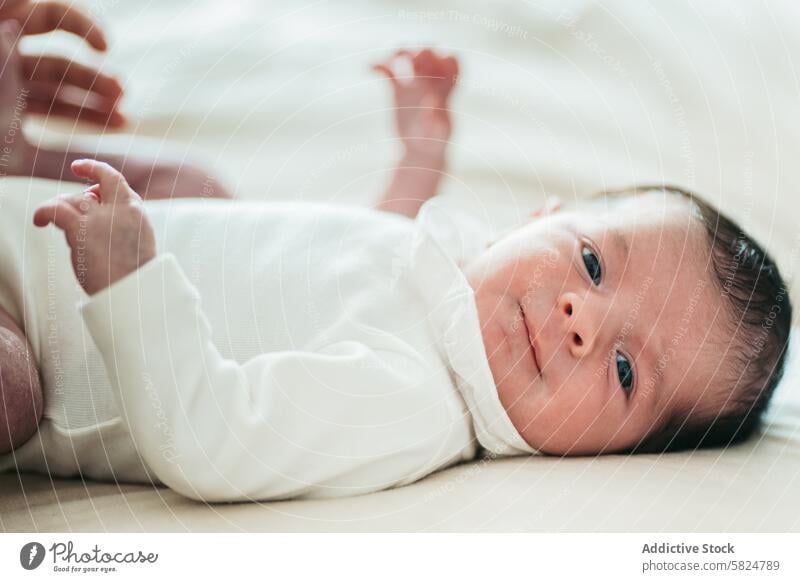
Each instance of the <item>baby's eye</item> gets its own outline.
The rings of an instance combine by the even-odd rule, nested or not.
[[[583,261],[589,275],[595,285],[599,285],[602,279],[602,271],[599,259],[595,253],[588,247],[584,245],[582,252]]]
[[[625,356],[618,352],[616,353],[616,364],[619,380],[622,387],[626,393],[630,393],[633,383],[633,370],[629,361]]]

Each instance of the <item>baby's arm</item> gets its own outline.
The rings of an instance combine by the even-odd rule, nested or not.
[[[0,454],[8,453],[28,441],[35,433],[43,413],[43,395],[37,368],[30,346],[24,334],[8,314],[0,307]]]
[[[397,133],[404,150],[401,160],[397,164],[389,185],[375,208],[405,215],[414,219],[422,204],[436,194],[442,177],[446,169],[446,152],[451,133],[451,124],[448,106],[448,98],[457,80],[458,64],[455,57],[443,57],[426,48],[416,54],[402,49],[386,62],[375,65],[374,69],[387,76],[392,85],[395,105]]]
[[[214,344],[210,323],[202,311],[199,295],[172,253],[156,254],[154,236],[139,198],[116,170],[93,160],[73,163],[75,174],[99,183],[81,194],[53,200],[36,209],[34,223],[41,226],[53,223],[65,232],[77,278],[90,297],[80,308],[86,326],[103,358],[117,401],[142,456],[157,479],[188,497],[210,501],[284,498],[317,492],[329,496],[373,491],[416,479],[436,467],[431,456],[442,450],[442,434],[447,432],[448,407],[429,386],[430,370],[421,364],[422,356],[395,338],[380,340],[367,332],[362,343],[358,337],[322,345],[317,351],[289,350],[262,353],[243,363],[224,357]]]

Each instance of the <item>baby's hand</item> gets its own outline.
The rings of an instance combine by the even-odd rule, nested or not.
[[[443,57],[428,49],[417,52],[399,50],[386,61],[374,65],[373,69],[385,75],[390,80],[394,93],[397,132],[406,149],[406,153],[416,158],[443,157],[451,134],[451,124],[447,101],[457,79],[458,71],[458,61],[454,56]]]
[[[136,270],[156,255],[156,246],[153,231],[145,213],[140,196],[130,188],[122,174],[105,163],[85,159],[75,161],[71,167],[76,176],[90,180],[96,183],[80,194],[57,197],[37,208],[33,218],[35,226],[44,227],[51,223],[64,232],[71,251],[73,268],[80,284],[89,295],[94,294]]]

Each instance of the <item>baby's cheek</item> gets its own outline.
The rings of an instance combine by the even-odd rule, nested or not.
[[[593,381],[588,378],[582,379],[574,376],[557,394],[561,395],[560,407],[565,415],[564,423],[576,427],[582,432],[587,431],[594,433],[600,432],[607,426],[607,422],[614,417],[614,406],[605,397],[606,386],[600,381]]]
[[[569,265],[565,258],[565,253],[562,249],[549,245],[545,247],[538,249],[536,253],[532,256],[527,269],[527,274],[530,284],[549,282],[563,278],[567,273],[569,269]]]

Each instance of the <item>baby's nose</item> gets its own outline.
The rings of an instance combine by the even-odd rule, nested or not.
[[[570,353],[575,357],[582,357],[590,353],[594,345],[597,329],[594,319],[588,311],[585,301],[576,294],[571,292],[566,292],[559,297],[558,308],[560,314],[564,319],[567,336],[566,341]]]

